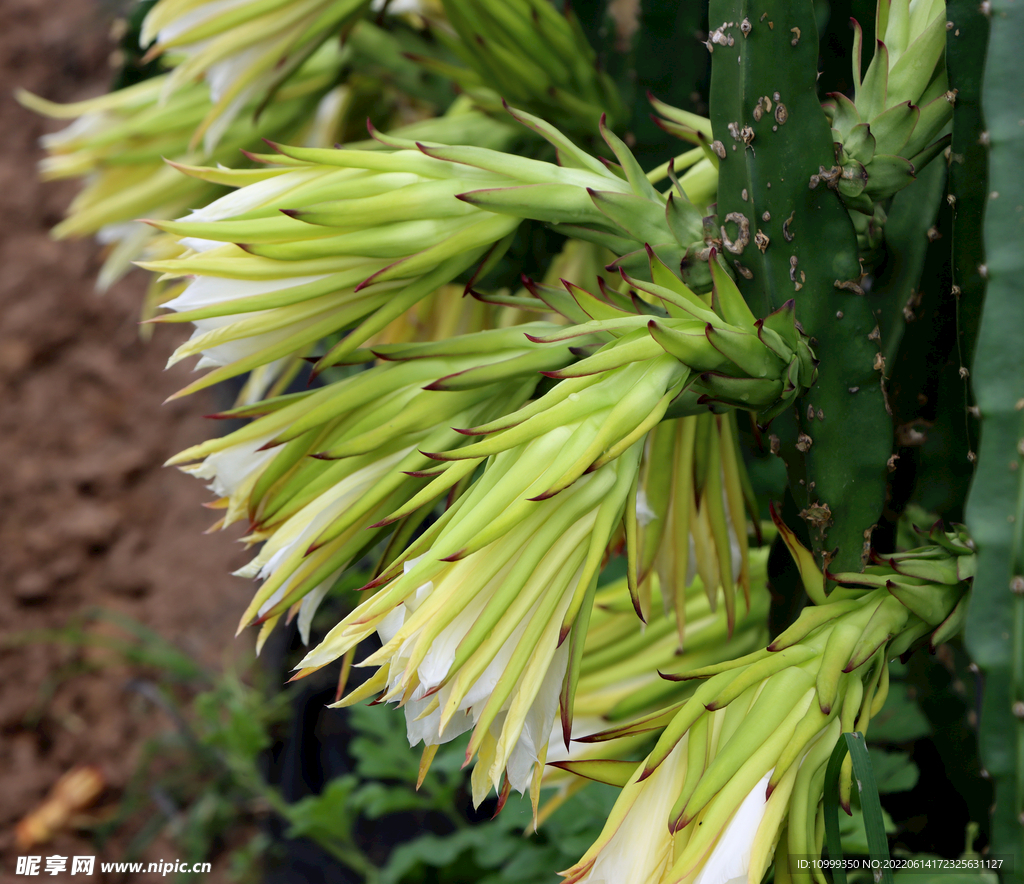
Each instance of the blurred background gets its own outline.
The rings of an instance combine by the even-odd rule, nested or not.
[[[9,0],[0,10],[0,121],[4,142],[0,174],[0,387],[0,549],[0,772],[0,877],[13,873],[13,856],[19,853],[93,854],[91,835],[66,826],[44,847],[30,852],[15,847],[15,825],[41,804],[60,776],[81,764],[96,766],[102,791],[87,813],[104,815],[112,797],[123,793],[140,764],[144,744],[169,724],[136,682],[149,676],[116,648],[128,635],[112,618],[123,618],[155,630],[198,667],[212,672],[223,667],[239,606],[246,601],[247,585],[228,573],[246,560],[230,533],[202,537],[212,518],[200,505],[209,497],[200,483],[160,465],[170,455],[208,433],[201,416],[216,409],[209,394],[162,406],[161,402],[183,384],[189,372],[185,365],[164,373],[165,357],[184,332],[159,330],[150,344],[140,339],[137,317],[146,280],[134,273],[101,296],[93,290],[100,254],[92,241],[54,243],[48,235],[78,188],[78,183],[40,184],[35,175],[39,136],[55,127],[16,104],[11,93],[17,86],[62,102],[103,93],[113,77],[111,29],[117,9],[96,0],[68,0],[58,5],[32,0]],[[102,858],[120,859],[127,847],[115,837],[101,851]],[[252,644],[248,637],[236,643],[240,653]],[[153,845],[169,859],[176,851]],[[135,644],[157,651],[148,638]]]
[[[161,465],[170,455],[225,428],[202,417],[230,405],[231,390],[205,392],[161,405],[192,376],[184,363],[164,372],[166,358],[189,331],[164,325],[143,341],[138,323],[146,286],[144,273],[130,274],[102,295],[93,288],[102,253],[92,241],[53,242],[49,236],[80,185],[38,182],[39,136],[59,128],[18,105],[11,95],[17,86],[62,103],[107,91],[122,65],[120,5],[110,0],[5,0],[0,13],[0,430],[0,881],[13,880],[17,855],[96,855],[99,862],[181,860],[211,862],[211,881],[318,882],[548,882],[580,856],[598,832],[616,791],[593,783],[563,804],[529,842],[519,836],[531,818],[529,804],[513,796],[497,821],[493,799],[473,812],[461,772],[462,742],[441,750],[419,794],[412,791],[420,753],[408,749],[400,718],[379,707],[326,711],[336,694],[337,667],[284,689],[300,646],[293,630],[277,630],[256,662],[251,632],[233,639],[237,618],[251,596],[251,584],[229,574],[248,560],[238,541],[241,529],[202,535],[217,515],[201,505],[211,498],[200,482]],[[958,644],[894,668],[895,689],[870,734],[895,848],[958,857],[971,823],[985,819],[992,794],[978,773],[974,734],[977,687]],[[703,113],[707,68],[692,15],[670,0],[644,3],[596,0],[574,4],[590,35],[608,48],[609,67],[631,98],[634,131],[647,166],[668,156],[667,137],[649,121],[643,87],[652,86],[659,97]],[[824,82],[845,90],[849,14],[870,21],[874,4],[857,0],[821,7]],[[339,618],[343,595],[320,609],[313,637]],[[751,471],[766,500],[779,480],[752,463]],[[146,881],[160,876],[99,871],[93,881]],[[552,245],[539,240],[519,255],[523,262]],[[920,815],[921,807],[942,807],[942,814]],[[853,821],[846,844],[859,838]]]

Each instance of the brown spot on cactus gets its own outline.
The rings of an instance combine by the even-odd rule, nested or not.
[[[795,235],[790,231],[790,225],[794,219],[795,215],[795,211],[790,213],[790,216],[783,222],[782,229],[784,238],[787,242],[791,242],[795,239]]]
[[[770,238],[759,229],[756,233],[754,239],[755,244],[760,251],[764,254],[770,242]]]
[[[779,102],[776,106],[774,115],[776,122],[780,125],[784,125],[788,119],[788,110],[783,103]]]
[[[834,281],[834,288],[845,291],[849,291],[855,294],[863,296],[865,293],[863,288],[859,285],[857,280],[837,280]]]
[[[801,34],[801,29],[798,27],[794,27],[789,30],[794,34],[794,36],[791,41],[791,46],[797,46],[800,40]]]
[[[928,435],[917,428],[911,423],[906,424],[900,424],[896,429],[896,443],[901,448],[919,448],[925,444],[928,439]]]
[[[814,529],[821,531],[831,525],[832,521],[832,516],[830,508],[827,504],[821,503],[814,503],[801,511],[799,515],[803,519]]]
[[[742,213],[732,212],[725,216],[725,223],[721,231],[721,235],[724,248],[736,255],[742,254],[750,239],[749,221]],[[734,241],[730,239],[726,231],[726,225],[731,222],[735,223],[738,228],[738,234]]]
[[[798,437],[795,447],[802,453],[809,451],[813,443],[813,439],[805,433],[801,432]]]

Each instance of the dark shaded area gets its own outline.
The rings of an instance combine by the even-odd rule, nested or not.
[[[329,666],[303,680],[291,704],[292,716],[271,751],[263,758],[267,781],[276,786],[290,803],[321,793],[332,780],[355,772],[355,760],[348,750],[350,741],[361,734],[351,727],[349,710],[326,708],[335,701],[339,665]],[[308,838],[286,839],[284,821],[271,815],[264,827],[275,843],[268,856],[263,879],[266,884],[304,884],[317,881],[361,882],[361,878]],[[436,811],[409,810],[389,813],[377,819],[358,818],[354,834],[356,842],[371,862],[382,867],[394,848],[424,834],[448,835],[456,829],[450,816]],[[261,663],[276,682],[284,681],[305,650],[294,625],[275,631],[261,656]],[[469,823],[490,820],[497,804],[493,794],[475,811],[468,790],[459,788],[453,810]],[[346,691],[354,689],[373,673],[373,669],[352,668]],[[376,635],[359,645],[355,659],[362,659],[381,647]],[[325,602],[332,621],[345,615],[339,600]],[[393,712],[395,726],[404,728],[404,716],[400,711]],[[384,780],[385,784],[410,788],[411,784]],[[315,645],[324,635],[313,635],[310,641]],[[454,879],[445,877],[445,884],[453,884]]]
[[[977,728],[981,684],[968,669],[969,661],[959,641],[941,646],[933,656],[923,649],[913,654],[908,662],[907,680],[914,698],[931,725],[932,735],[898,747],[909,751],[920,772],[920,778],[913,790],[882,796],[882,803],[899,828],[893,847],[954,858],[963,853],[965,829],[970,822],[981,824],[980,836],[973,847],[982,851],[989,840],[989,811],[993,798],[992,784],[983,777],[978,759]]]
[[[657,127],[651,119],[652,108],[647,97],[648,90],[661,101],[706,116],[710,69],[710,55],[703,44],[707,31],[707,4],[676,3],[672,0],[647,0],[639,4],[638,30],[626,33],[631,26],[609,16],[607,0],[583,0],[573,4],[573,8],[598,55],[599,63],[615,81],[630,111],[625,139],[642,165],[649,167],[663,163],[667,157],[681,153],[690,147]]]

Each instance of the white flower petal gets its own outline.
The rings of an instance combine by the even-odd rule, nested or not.
[[[490,597],[482,591],[465,606],[463,610],[441,631],[431,644],[430,648],[418,668],[417,673],[421,683],[433,688],[442,682],[447,675],[455,658],[457,648],[480,614]]]
[[[657,518],[655,511],[650,507],[646,493],[644,489],[640,488],[637,492],[636,499],[636,512],[637,520],[640,526],[644,527],[649,524]]]
[[[535,603],[528,613],[504,643],[479,678],[469,690],[460,705],[460,709],[473,709],[477,718],[505,670],[508,666],[512,656],[529,622],[535,614],[537,604]]]
[[[95,237],[98,242],[104,245],[108,245],[116,243],[137,234],[141,225],[133,221],[114,223],[105,225],[96,232]]]
[[[443,733],[439,735],[442,701],[441,706],[419,721],[415,720],[424,710],[432,698],[408,702],[405,707],[408,739],[411,747],[421,742],[425,745],[438,745],[451,741],[472,727],[474,722],[470,714],[463,712],[455,712]]]
[[[297,620],[297,625],[303,644],[309,646],[310,632],[313,618],[323,600],[341,573],[341,568],[328,578],[318,585],[302,599]]]
[[[277,454],[279,449],[274,448],[263,451],[258,450],[273,438],[273,433],[251,441],[237,444],[207,456],[201,464],[183,468],[185,471],[199,478],[211,480],[208,487],[220,497],[230,497],[243,486],[243,484]]]
[[[688,733],[683,738],[650,777],[642,783],[634,783],[624,788],[638,791],[636,799],[612,837],[599,853],[590,872],[580,881],[589,884],[658,884],[672,862],[673,840],[666,823],[685,776]]]
[[[252,0],[210,0],[181,14],[165,25],[158,33],[158,43],[173,39],[193,28],[208,21],[216,16],[235,8],[246,5]]]
[[[89,136],[101,132],[109,126],[116,123],[116,118],[111,114],[104,112],[90,112],[84,114],[59,131],[41,136],[39,142],[43,147],[51,151],[67,143],[82,137]]]
[[[319,170],[313,168],[290,171],[258,182],[252,183],[233,191],[201,208],[194,210],[179,220],[186,221],[210,221],[225,220],[261,207],[271,201],[282,196],[294,188],[322,174]]]
[[[769,771],[742,801],[692,884],[745,884],[750,866],[752,846],[759,826],[764,816],[767,803],[765,793],[772,771]]]
[[[399,604],[381,620],[377,627],[377,631],[382,644],[386,644],[399,631],[405,620],[407,610],[403,604]]]
[[[568,751],[565,746],[560,719],[556,720],[552,726],[548,744],[547,762],[574,760],[586,754],[589,745],[571,741]],[[574,716],[572,724],[571,740],[576,740],[603,730],[609,726],[609,722],[603,718],[596,716]]]
[[[195,252],[205,252],[224,245],[223,242],[195,237],[182,237],[177,241],[180,245]]]
[[[568,660],[568,642],[564,642],[555,652],[536,696],[527,713],[522,730],[510,755],[506,767],[511,787],[521,794],[530,786],[535,764],[539,761],[540,751],[551,738],[552,724],[557,716],[559,695]],[[558,740],[564,746],[559,733]]]
[[[210,90],[211,99],[215,104],[229,91],[239,77],[243,75],[253,62],[258,61],[266,50],[265,46],[257,44],[232,54],[220,61],[213,63],[206,69],[205,78]],[[252,89],[243,90],[241,105],[245,103]],[[231,106],[238,104],[237,99]]]
[[[177,312],[182,312],[235,300],[289,289],[324,279],[328,275],[316,275],[265,280],[250,280],[232,279],[210,276],[197,276],[180,295],[162,306]],[[235,321],[241,317],[236,314],[230,317],[218,317],[227,321]],[[224,243],[215,243],[218,247]]]

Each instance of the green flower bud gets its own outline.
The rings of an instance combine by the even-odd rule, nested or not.
[[[425,55],[415,57],[421,65],[454,81],[482,107],[498,112],[504,99],[548,119],[556,119],[573,132],[591,134],[602,113],[607,113],[615,127],[625,122],[627,114],[618,90],[607,73],[598,69],[596,56],[569,6],[561,14],[545,0],[441,0],[453,34],[443,26],[433,29],[434,36],[458,59],[458,64]]]
[[[205,113],[191,138],[202,139],[208,152],[212,151],[237,115],[248,105],[260,105],[293,74],[325,41],[352,26],[369,7],[369,0],[256,0],[226,5],[213,0],[197,3],[192,0],[159,0],[146,16],[139,39],[149,58],[165,54],[178,63],[160,89],[164,99],[201,77],[206,80],[212,105]]]
[[[574,882],[617,880],[613,869],[629,869],[635,880],[664,883],[681,880],[759,880],[767,869],[783,828],[787,829],[790,854],[818,853],[821,848],[814,823],[820,802],[825,767],[841,732],[864,731],[883,705],[888,689],[888,659],[952,618],[962,617],[964,577],[971,575],[973,555],[961,533],[933,534],[934,543],[868,567],[865,573],[828,575],[842,584],[820,605],[805,609],[795,623],[764,650],[666,678],[701,681],[695,692],[678,706],[589,738],[591,742],[649,732],[652,725],[663,729],[654,749],[628,780],[600,838],[566,875]],[[843,770],[840,782],[841,798],[849,805],[850,769]]]
[[[830,186],[836,186],[850,207],[872,215],[873,204],[891,196],[914,180],[915,174],[941,151],[949,139],[938,138],[952,117],[953,96],[949,93],[944,60],[946,33],[946,12],[943,0],[928,0],[912,3],[907,0],[886,0],[878,6],[875,52],[866,72],[861,73],[862,31],[856,23],[853,62],[855,100],[834,92],[825,108],[832,122],[838,175],[822,176]]]
[[[192,149],[191,136],[211,107],[204,87],[190,82],[163,99],[170,75],[159,76],[95,99],[62,106],[21,91],[17,97],[22,104],[47,117],[74,120],[66,129],[42,138],[48,156],[40,164],[43,179],[82,177],[86,184],[69,208],[68,217],[52,231],[57,238],[95,235],[110,251],[98,279],[101,290],[129,270],[133,261],[155,249],[156,230],[135,222],[137,218],[170,219],[192,207],[206,205],[225,192],[217,175],[185,176],[174,165],[236,163],[240,149],[254,149],[264,137],[305,137],[314,135],[307,122],[337,77],[343,59],[335,47],[324,47],[293,76],[265,112],[255,119],[256,102],[251,100],[224,130],[215,150]]]

